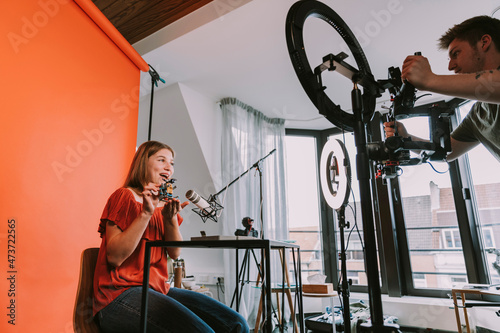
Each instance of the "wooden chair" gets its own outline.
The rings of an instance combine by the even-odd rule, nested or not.
[[[73,318],[74,331],[78,333],[99,333],[101,332],[97,323],[93,317],[93,281],[99,248],[87,248],[82,253],[81,259],[79,280]]]

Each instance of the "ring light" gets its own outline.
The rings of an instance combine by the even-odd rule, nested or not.
[[[323,148],[320,161],[320,178],[322,191],[326,201],[331,208],[337,210],[346,205],[348,201],[351,185],[351,180],[350,163],[346,148],[342,142],[336,139],[332,139],[327,141],[327,142]]]
[[[303,0],[295,3],[289,10],[286,20],[286,38],[289,52],[293,66],[301,84],[310,99],[322,115],[325,115],[328,120],[338,127],[348,131],[352,131],[355,123],[354,115],[343,110],[340,106],[336,104],[326,95],[322,86],[321,82],[311,68],[307,58],[304,46],[303,33],[303,29],[306,19],[312,16],[323,20],[335,29],[340,35],[346,43],[353,56],[358,67],[356,75],[360,81],[364,78],[373,78],[368,62],[363,52],[359,43],[350,29],[337,13],[324,4],[318,1]],[[363,103],[364,107],[363,122],[368,122],[371,118],[375,109],[375,104],[378,91],[364,86]],[[358,83],[363,86],[362,82]]]

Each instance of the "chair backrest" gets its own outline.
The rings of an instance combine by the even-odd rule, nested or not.
[[[87,248],[82,253],[81,259],[79,280],[73,317],[74,331],[78,333],[99,333],[101,332],[98,325],[93,317],[93,280],[99,249],[100,248]]]

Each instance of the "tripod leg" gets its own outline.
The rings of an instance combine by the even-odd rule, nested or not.
[[[255,264],[258,269],[258,275],[256,284],[257,286],[260,281],[260,279],[262,275],[262,265],[260,264],[259,263],[255,254],[253,250],[254,249],[250,249],[251,252],[253,256]]]
[[[236,285],[240,284],[240,287],[236,286],[235,290],[233,294],[230,307],[232,307],[235,300],[236,300],[237,308],[239,311],[239,302],[240,302],[244,285],[249,282],[250,260],[250,255],[249,250],[252,250],[250,249],[246,249],[242,263],[238,271],[237,272],[237,278]],[[244,280],[245,274],[246,272],[247,279],[246,281]]]
[[[237,295],[239,294],[238,291],[238,284],[242,281],[241,277],[242,277],[244,273],[244,269],[246,266],[246,260],[247,256],[245,251],[244,259],[243,260],[240,268],[237,268],[237,274],[236,272],[237,278],[235,290],[233,294],[230,307],[232,307],[235,300],[235,298],[237,302],[236,303],[237,310],[239,310],[239,302],[240,298],[236,299]],[[238,253],[237,251],[236,256],[238,259]]]
[[[243,288],[246,283],[249,283],[250,262],[250,258],[249,251],[247,248],[245,252],[244,264],[242,264],[242,272],[241,287],[239,293],[238,300],[240,301],[242,296]],[[243,279],[245,275],[246,272],[247,279],[246,281]]]

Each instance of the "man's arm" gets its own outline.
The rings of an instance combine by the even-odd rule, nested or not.
[[[478,145],[480,142],[468,142],[456,140],[451,137],[450,142],[452,151],[447,155],[446,159],[447,163],[452,161],[459,157]],[[401,122],[396,122],[398,129],[398,134],[405,138],[410,138],[414,141],[428,141],[410,134]],[[386,137],[394,136],[395,132],[394,126],[394,122],[384,122],[384,129]],[[419,153],[419,150],[414,152]]]
[[[410,82],[418,89],[437,93],[451,96],[480,101],[494,103],[500,103],[500,71],[496,69],[489,70],[476,73],[467,74],[439,75],[433,73],[427,59],[422,56],[408,56],[403,63],[402,77]]]
[[[460,141],[456,140],[451,137],[451,146],[452,150],[447,156],[445,161],[450,162],[456,159],[462,155],[466,153],[479,144],[479,142],[468,142]]]

